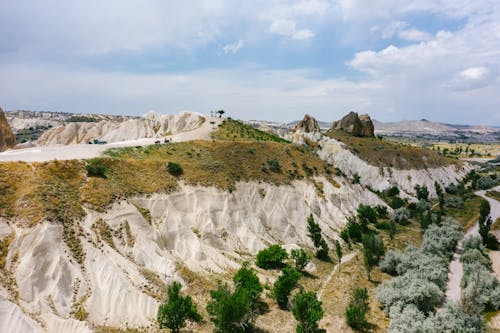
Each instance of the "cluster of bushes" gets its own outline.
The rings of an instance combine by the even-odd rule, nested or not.
[[[481,238],[472,236],[464,241],[462,257],[460,259],[463,265],[464,270],[464,274],[461,281],[462,293],[461,297],[463,304],[467,305],[467,311],[475,313],[480,313],[484,311],[492,311],[500,309],[500,283],[492,273],[492,264],[485,247],[483,246]]]
[[[491,218],[490,213],[491,208],[489,202],[486,200],[482,200],[480,207],[480,215],[478,223],[479,227],[479,233],[482,239],[483,245],[490,249],[494,250],[498,250],[498,242],[495,236],[490,233],[491,226],[493,222]]]
[[[458,319],[447,322],[442,319],[446,318],[461,315],[463,311],[452,306],[434,315],[434,309],[443,302],[448,272],[448,264],[453,254],[456,244],[463,234],[459,225],[453,220],[445,218],[440,225],[431,224],[424,234],[421,248],[409,247],[403,253],[390,250],[380,264],[381,271],[397,276],[389,281],[385,282],[377,288],[376,297],[392,320],[388,332],[438,332],[445,331],[436,328],[453,323],[454,326]],[[414,330],[415,326],[421,330]]]

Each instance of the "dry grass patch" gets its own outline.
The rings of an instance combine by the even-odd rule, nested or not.
[[[500,201],[500,193],[499,191],[491,190],[493,191],[488,191],[486,192],[486,196],[487,196],[495,200]]]
[[[347,145],[352,152],[370,164],[379,167],[391,167],[404,170],[411,169],[418,169],[438,167],[458,163],[455,160],[443,157],[431,150],[387,141],[372,137],[359,137],[351,135],[343,131],[337,130],[330,130],[324,134]]]

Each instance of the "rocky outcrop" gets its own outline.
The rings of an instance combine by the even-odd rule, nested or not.
[[[15,144],[15,137],[2,109],[0,107],[0,151],[13,147]]]
[[[305,132],[306,133],[319,132],[320,130],[319,124],[315,118],[307,114],[306,114],[303,119],[296,124],[295,129],[297,131]]]
[[[373,123],[371,119],[367,114],[359,116],[357,112],[351,112],[340,120],[333,123],[332,129],[337,130],[342,130],[351,134],[359,136],[374,136],[374,127]]]
[[[135,119],[130,119],[123,121],[103,120],[99,122],[71,122],[51,129],[45,132],[36,142],[40,145],[47,145],[60,144],[65,145],[85,143],[94,139],[98,139],[109,143],[146,138],[161,138],[184,132],[192,131],[200,127],[204,123],[206,119],[200,114],[192,112],[185,112],[174,115],[161,115],[154,112],[150,112],[142,117]]]

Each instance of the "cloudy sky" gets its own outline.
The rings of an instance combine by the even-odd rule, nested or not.
[[[500,0],[305,0],[286,1],[274,0],[181,0],[17,0],[0,2],[0,106],[7,110],[20,109],[139,115],[151,110],[167,113],[189,110],[206,113],[214,109],[224,109],[231,116],[243,119],[261,119],[283,121],[295,120],[309,113],[322,120],[334,120],[350,110],[369,114],[382,121],[421,118],[456,123],[500,125]]]

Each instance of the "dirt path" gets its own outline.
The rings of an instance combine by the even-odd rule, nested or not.
[[[464,239],[474,235],[479,235],[478,231],[479,227],[477,223],[470,227],[466,232],[463,238],[459,242],[449,266],[448,282],[446,292],[446,299],[449,301],[459,302],[461,291],[460,284],[463,274],[463,267],[460,261],[460,257],[463,250],[462,244]],[[490,202],[491,210],[490,215],[494,222],[500,215],[500,202],[486,196],[486,190],[482,190],[474,193]],[[500,186],[498,186],[489,190],[500,190]]]
[[[317,296],[318,294],[318,300],[321,300],[323,294],[326,287],[332,278],[333,276],[340,264],[343,264],[349,261],[357,255],[359,253],[356,251],[348,254],[344,257],[342,257],[341,263],[336,265],[335,266],[332,270],[332,271],[327,278],[322,284],[318,291]]]

